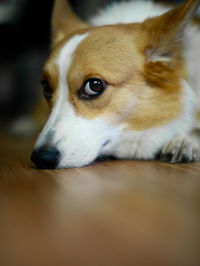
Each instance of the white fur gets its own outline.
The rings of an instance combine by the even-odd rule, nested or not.
[[[194,94],[191,89],[189,85],[183,80],[182,85],[184,91],[182,100],[184,104],[184,108],[181,114],[177,119],[173,120],[168,124],[161,127],[153,128],[141,131],[124,130],[122,134],[118,144],[114,146],[114,148],[109,151],[108,150],[108,154],[113,153],[111,154],[119,158],[149,159],[153,159],[155,155],[162,147],[164,145],[176,136],[185,132],[189,132],[193,127],[194,120],[192,119],[194,116]]]
[[[133,0],[135,1],[127,1],[118,3],[114,3],[102,10],[100,10],[98,14],[90,19],[90,22],[96,26],[123,23],[143,22],[146,18],[155,16],[160,15],[169,10],[169,8],[162,5],[156,4],[150,1],[137,1]]]
[[[187,69],[189,76],[189,82],[196,95],[196,105],[197,109],[200,109],[200,27],[195,25],[191,25],[189,26],[188,26],[185,32],[184,44],[185,54],[185,58]]]
[[[200,159],[200,146],[199,135],[198,133],[194,131],[193,133],[192,131],[186,134],[184,133],[177,136],[173,138],[164,146],[163,147],[160,156],[163,160],[166,160],[172,163],[182,162],[185,161],[190,162],[199,161]]]
[[[61,50],[60,54],[57,60],[57,64],[59,71],[59,83],[57,99],[58,99],[44,128],[39,137],[35,149],[39,148],[44,145],[49,145],[58,149],[61,154],[61,159],[57,168],[70,167],[78,167],[89,164],[99,155],[104,144],[112,138],[112,144],[114,144],[121,130],[108,125],[102,119],[89,120],[77,115],[75,111],[73,105],[69,102],[68,95],[69,90],[67,82],[67,73],[70,66],[73,55],[73,53],[82,40],[87,37],[87,34],[74,36],[71,40],[70,39]]]
[[[133,1],[127,1],[118,3],[114,3],[102,10],[95,16],[90,19],[91,23],[96,26],[111,24],[126,23],[141,22],[150,17],[157,16],[163,14],[171,8],[158,4],[154,3],[150,1],[139,1],[135,0]],[[200,74],[200,33],[199,26],[194,25],[190,24],[186,29],[184,38],[185,56],[189,78],[190,85],[197,95],[196,100],[196,105],[200,110]],[[164,59],[162,58],[157,58],[153,60],[159,61]],[[164,58],[165,61],[169,59]]]
[[[75,36],[65,44],[61,51],[57,60],[57,64],[59,71],[59,78],[58,99],[47,122],[36,143],[36,148],[46,144],[55,146],[61,153],[61,160],[57,168],[66,167],[79,167],[90,163],[99,155],[114,155],[119,158],[153,159],[156,153],[168,142],[175,137],[184,133],[186,136],[194,127],[194,107],[195,98],[190,85],[184,81],[182,81],[184,91],[182,100],[184,107],[179,117],[168,124],[161,127],[140,131],[136,131],[126,130],[126,124],[122,127],[109,125],[100,118],[93,120],[89,120],[77,115],[72,105],[68,99],[68,86],[66,76],[72,60],[73,53],[82,40],[86,38],[87,34]],[[95,17],[90,20],[95,25],[100,25],[121,23],[140,22],[149,17],[164,13],[168,8],[145,1],[133,1],[114,4],[102,11]],[[196,61],[197,53],[199,53],[200,41],[200,34],[196,27],[188,27],[185,36],[185,54],[188,64],[191,84],[195,93],[199,96],[200,75],[199,74],[200,58]],[[197,106],[199,102],[200,97],[196,98]]]
[[[185,109],[179,118],[165,126],[142,131],[128,131],[124,132],[119,145],[112,150],[112,154],[120,158],[152,159],[157,151],[166,143],[170,141],[175,135],[182,135],[183,132],[188,132],[194,128],[200,127],[200,122],[193,119],[195,110],[200,109],[200,34],[199,27],[191,24],[186,29],[184,37],[184,52],[188,74],[189,74],[189,85],[184,82],[184,87],[185,93],[183,99]],[[128,2],[114,3],[98,13],[95,17],[91,18],[90,22],[94,25],[98,26],[100,25],[124,23],[142,22],[147,18],[162,14],[168,10],[169,8],[147,1],[130,1]],[[191,90],[195,92],[196,96],[195,98]],[[162,58],[158,59],[162,61]]]

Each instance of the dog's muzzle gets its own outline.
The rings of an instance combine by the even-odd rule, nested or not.
[[[59,151],[56,148],[45,146],[42,147],[34,150],[31,156],[31,161],[35,163],[36,164],[38,168],[43,169],[56,169],[59,163],[60,155]]]

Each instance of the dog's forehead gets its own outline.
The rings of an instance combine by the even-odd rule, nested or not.
[[[93,29],[95,30],[90,31],[86,38],[79,44],[73,54],[72,61],[69,69],[68,76],[68,80],[71,85],[73,83],[72,87],[80,86],[83,82],[89,78],[94,77],[100,78],[106,81],[110,84],[116,85],[121,83],[124,78],[133,74],[136,69],[139,71],[143,64],[143,58],[139,52],[137,48],[136,34],[132,34],[127,28],[126,26],[117,25],[115,26],[106,26]]]
[[[56,72],[59,72],[61,68],[65,67],[68,60],[70,57],[69,73],[64,73],[69,76],[69,78],[73,79],[73,75],[82,75],[83,77],[97,74],[105,72],[105,67],[109,68],[110,72],[123,71],[122,66],[124,67],[124,71],[133,67],[132,66],[133,60],[130,60],[131,56],[134,59],[135,64],[140,65],[137,61],[142,59],[140,58],[136,50],[134,34],[127,27],[120,25],[116,25],[112,26],[106,26],[90,29],[82,34],[78,33],[64,39],[53,51],[45,66],[45,70],[50,76],[54,76]],[[59,71],[54,71],[56,67]],[[66,71],[68,71],[67,67]]]
[[[112,60],[112,61],[117,58],[122,58],[127,56],[131,56],[135,51],[135,33],[128,31],[128,26],[115,25],[113,26],[108,26],[98,27],[91,30],[85,39],[78,46],[74,53],[74,59],[78,58],[79,59],[84,58],[84,60],[92,58],[97,65],[98,59],[103,61]]]
[[[115,26],[108,26],[94,27],[93,29],[89,29],[84,31],[77,31],[71,34],[66,36],[56,47],[54,47],[48,60],[47,63],[51,63],[57,59],[59,57],[63,50],[68,51],[70,52],[70,48],[76,46],[74,50],[78,55],[82,55],[81,54],[84,49],[84,54],[89,54],[99,52],[106,49],[112,49],[122,42],[122,40],[126,39],[126,43],[128,42],[127,37],[127,33],[125,34],[124,27],[122,27],[118,25],[113,25]],[[77,36],[84,36],[85,38],[84,42],[82,41],[76,43]],[[69,44],[70,42],[71,44],[73,39],[74,43],[73,45]],[[123,35],[126,35],[125,38]]]
[[[88,33],[86,32],[87,33],[79,34],[74,34],[74,35],[67,38],[66,38],[55,47],[52,51],[45,65],[43,72],[43,79],[48,79],[51,84],[53,90],[54,90],[58,87],[60,78],[63,73],[68,70],[69,66],[70,65],[72,56],[77,47],[81,42],[86,37]]]

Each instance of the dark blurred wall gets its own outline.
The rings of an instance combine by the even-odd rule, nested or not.
[[[0,47],[0,109],[1,115],[18,116],[26,112],[29,112],[33,103],[36,99],[38,94],[38,84],[39,74],[43,59],[48,48],[49,38],[49,24],[52,2],[51,0],[35,1],[34,0],[4,1],[0,0],[0,11],[5,6],[10,7],[11,17],[8,12],[8,19],[0,19],[0,34],[1,38]]]

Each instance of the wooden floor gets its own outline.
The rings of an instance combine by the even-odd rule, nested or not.
[[[39,170],[34,167],[29,160],[34,140],[14,140],[1,134],[0,153],[0,266],[91,266],[136,266],[157,265],[196,266],[200,265],[200,163],[192,164],[170,164],[158,162],[120,161],[109,161],[97,163],[88,167],[76,169],[54,170]]]

